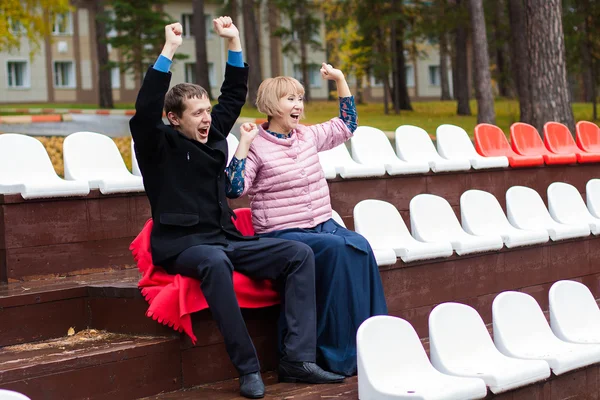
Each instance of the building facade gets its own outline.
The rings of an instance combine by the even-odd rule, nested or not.
[[[19,51],[0,52],[0,103],[7,104],[41,103],[98,104],[98,65],[96,51],[95,12],[91,1],[79,3],[72,12],[57,17],[52,35],[44,39],[40,50],[30,59],[30,44],[23,38]],[[259,47],[261,51],[261,69],[263,78],[280,74],[301,78],[299,57],[281,53],[281,39],[271,37],[269,21],[280,17],[264,3],[258,16],[259,34]],[[439,72],[439,54],[435,46],[425,46],[419,59],[408,61],[406,70],[409,93],[412,99],[427,98],[439,98],[441,92]],[[191,31],[192,1],[172,1],[164,6],[164,10],[175,21],[180,21],[184,28],[184,41],[178,52],[188,55],[186,60],[175,62],[171,69],[173,75],[172,84],[195,81],[195,39]],[[205,2],[205,10],[209,79],[213,95],[217,94],[223,79],[227,47],[225,41],[212,31],[212,19],[218,15],[222,5]],[[111,73],[113,100],[117,103],[133,103],[140,86],[131,73],[120,73],[119,68],[112,68]],[[321,79],[319,72],[321,62],[326,61],[325,50],[309,51],[309,76],[312,99],[327,99],[327,83]],[[366,99],[377,101],[383,99],[383,89],[380,83],[372,78],[364,83]],[[111,60],[118,61],[119,53],[108,46]],[[240,16],[239,21],[234,21],[240,30],[243,43],[243,23]],[[319,35],[324,45],[325,29],[322,22]],[[117,34],[109,31],[108,35]]]

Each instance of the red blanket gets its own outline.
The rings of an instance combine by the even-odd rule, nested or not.
[[[196,339],[192,329],[191,314],[209,307],[202,293],[199,281],[192,278],[167,274],[163,269],[152,264],[150,245],[150,235],[152,230],[153,220],[149,219],[138,236],[131,242],[130,249],[142,275],[138,285],[143,295],[150,305],[146,315],[151,318],[180,332],[185,332],[195,345]],[[279,296],[270,280],[254,281],[246,276],[234,271],[233,276],[234,288],[240,308],[257,308],[271,306],[279,303]],[[235,210],[238,219],[233,221],[239,231],[245,235],[254,235],[249,208]]]

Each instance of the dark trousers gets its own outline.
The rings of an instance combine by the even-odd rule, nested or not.
[[[223,336],[227,351],[235,367],[241,375],[259,371],[260,367],[256,352],[242,316],[233,288],[232,271],[236,271],[256,279],[274,279],[280,289],[282,305],[281,310],[287,326],[287,333],[284,339],[284,357],[290,361],[303,361],[314,362],[316,357],[316,315],[314,254],[310,247],[302,243],[278,239],[260,238],[254,241],[231,241],[228,246],[214,245],[200,245],[189,248],[178,255],[174,261],[165,266],[165,270],[169,273],[195,278],[201,281],[201,288],[212,314]]]

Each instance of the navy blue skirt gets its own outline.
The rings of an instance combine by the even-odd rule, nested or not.
[[[317,363],[325,369],[348,376],[356,374],[356,332],[361,323],[371,316],[388,314],[380,274],[372,250],[365,238],[355,232],[345,229],[331,219],[313,228],[307,229],[296,228],[270,232],[261,236],[299,241],[311,247],[315,256],[316,301],[317,309]],[[285,334],[285,324],[280,324],[280,343]]]

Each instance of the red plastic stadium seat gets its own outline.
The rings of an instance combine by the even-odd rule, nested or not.
[[[482,123],[475,126],[475,146],[477,151],[480,155],[488,157],[495,156],[507,156],[510,166],[514,168],[523,167],[540,166],[545,164],[542,156],[523,156],[516,153],[512,150],[503,131],[498,127],[494,125]]]
[[[557,122],[547,122],[544,126],[544,141],[547,149],[553,153],[562,155],[567,154],[575,154],[579,163],[589,163],[600,162],[600,153],[587,153],[578,148],[567,126]]]
[[[577,159],[576,155],[572,153],[568,154],[553,154],[545,147],[536,128],[531,125],[524,123],[518,122],[511,125],[510,130],[512,147],[515,152],[522,155],[542,155],[546,164],[569,164],[576,163]]]
[[[585,121],[579,121],[576,126],[576,134],[577,144],[579,148],[586,152],[595,153],[600,153],[600,128],[595,124],[591,122]]]

